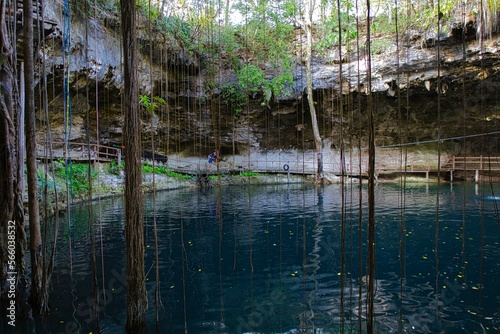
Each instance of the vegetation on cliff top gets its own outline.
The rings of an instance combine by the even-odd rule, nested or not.
[[[208,85],[213,89],[218,89],[225,103],[238,113],[248,97],[259,95],[264,104],[288,92],[287,87],[293,83],[293,61],[302,61],[304,42],[299,22],[303,13],[303,3],[295,0],[276,0],[190,1],[173,2],[162,0],[136,0],[136,4],[143,19],[142,23],[152,24],[154,32],[163,36],[171,45],[201,59],[214,78]],[[400,41],[406,43],[421,39],[422,44],[436,36],[438,23],[442,34],[463,36],[469,38],[486,38],[498,31],[500,3],[492,0],[480,2],[474,0],[406,1],[377,0],[370,2],[371,53],[375,54],[384,52],[396,44],[396,32]],[[325,0],[313,4],[313,51],[319,55],[330,54],[341,46],[344,52],[362,52],[366,45],[366,2],[347,0]],[[76,12],[87,17],[105,18],[115,16],[119,8],[119,0],[87,0],[74,3]],[[215,77],[219,67],[231,68],[237,75],[236,81],[219,84]],[[339,62],[345,55],[336,55]]]

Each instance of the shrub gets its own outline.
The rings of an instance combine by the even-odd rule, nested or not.
[[[88,164],[71,164],[64,166],[59,165],[55,171],[57,176],[67,181],[70,189],[71,195],[78,195],[89,190],[90,189],[92,180],[97,176],[97,173],[92,166],[91,168]],[[90,178],[88,177],[90,172]]]

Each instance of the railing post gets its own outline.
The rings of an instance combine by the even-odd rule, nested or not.
[[[117,164],[120,165],[121,163],[121,149],[116,149],[117,153]]]

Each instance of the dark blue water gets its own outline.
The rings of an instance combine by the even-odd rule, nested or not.
[[[349,185],[335,185],[320,189],[302,185],[216,188],[203,191],[192,189],[157,193],[156,214],[159,238],[160,284],[159,333],[331,333],[364,331],[366,319],[367,223],[367,189]],[[410,186],[404,191],[396,185],[378,185],[376,189],[376,275],[375,328],[378,333],[497,333],[500,327],[500,224],[496,207],[500,202],[498,186],[492,191],[489,185],[446,185],[441,186],[438,197],[436,185]],[[124,211],[122,199],[105,199],[93,206],[93,217],[89,218],[89,207],[76,207],[70,231],[65,222],[61,228],[50,299],[52,312],[42,331],[56,333],[91,332],[122,333],[126,320]],[[155,259],[152,197],[147,197],[145,203],[146,225],[146,263],[150,331],[155,332]],[[90,218],[95,222],[96,275],[99,294],[98,318],[90,313],[94,288],[88,225]]]

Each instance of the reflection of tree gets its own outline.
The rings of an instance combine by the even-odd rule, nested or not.
[[[313,332],[316,332],[316,326],[315,321],[316,317],[315,312],[315,307],[318,291],[318,281],[316,276],[320,268],[320,254],[323,235],[323,226],[322,226],[324,210],[323,205],[323,188],[319,188],[317,194],[317,210],[313,224],[313,237],[312,235],[313,243],[312,249],[308,254],[310,257],[310,264],[307,264],[308,261],[306,253],[306,230],[307,228],[305,215],[303,219],[303,237],[304,257],[303,261],[305,265],[303,269],[304,273],[304,280],[308,279],[312,280],[314,288],[310,291],[307,299],[308,311],[309,314],[307,320],[308,324],[312,324]],[[310,274],[306,269],[313,270]]]

